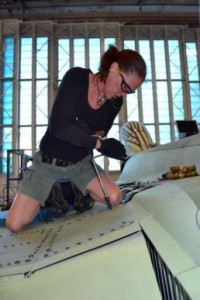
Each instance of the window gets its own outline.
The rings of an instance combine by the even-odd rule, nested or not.
[[[187,42],[186,44],[187,64],[189,88],[189,95],[191,100],[190,103],[191,115],[192,119],[197,119],[199,123],[200,121],[200,106],[199,102],[200,96],[200,92],[199,71],[198,66],[197,51],[197,47],[196,43],[192,42]]]
[[[48,121],[48,37],[38,37],[35,39],[28,37],[21,38],[20,77],[20,90],[19,117],[20,121],[19,128],[20,135],[19,140],[20,149],[25,149],[27,154],[32,155],[36,148],[38,150],[40,140],[46,129]],[[33,45],[35,45],[35,51],[33,51]]]
[[[147,67],[147,77],[140,89],[140,94],[128,95],[126,100],[127,104],[127,121],[140,121],[144,123],[151,135],[154,142],[163,144],[169,142],[178,138],[178,135],[175,123],[176,120],[180,120],[186,118],[196,119],[200,124],[200,112],[199,97],[200,95],[197,56],[196,42],[185,43],[187,62],[187,76],[188,80],[186,80],[181,63],[181,49],[182,45],[179,40],[170,40],[161,39],[152,41],[150,40],[138,40],[138,48],[135,47],[135,40],[124,40],[124,48],[130,48],[139,52],[145,60]],[[189,95],[191,108],[191,112],[187,111],[187,106],[184,102],[184,93]],[[189,84],[189,92],[185,88],[187,81]]]
[[[74,39],[74,67],[83,67],[84,69],[85,65],[85,39]]]
[[[1,173],[6,173],[7,169],[7,160],[6,162],[7,155],[7,151],[13,147],[13,132],[14,128],[13,119],[13,100],[14,68],[14,38],[11,36],[5,36],[2,41],[2,47],[3,51],[1,65],[2,63],[2,73],[1,75],[2,79],[0,83],[1,84],[0,89],[0,96],[1,94],[0,100],[1,108],[0,112],[1,122],[1,145],[0,143],[1,150],[0,169]],[[11,164],[12,166],[12,161]]]
[[[94,73],[98,71],[101,54],[112,44],[117,45],[119,49],[128,48],[138,51],[145,59],[147,66],[147,77],[145,81],[135,94],[126,96],[122,110],[115,120],[112,129],[107,136],[119,139],[119,127],[126,121],[142,121],[149,131],[154,142],[163,144],[178,139],[175,123],[176,119],[195,119],[200,125],[200,106],[199,102],[200,88],[199,50],[196,37],[200,29],[189,29],[176,26],[167,28],[160,26],[138,26],[111,24],[67,24],[32,24],[28,26],[24,24],[20,25],[21,30],[19,35],[9,34],[9,30],[1,37],[0,72],[0,88],[1,148],[0,173],[6,173],[6,163],[7,149],[24,149],[26,153],[31,155],[38,149],[40,141],[47,127],[49,115],[53,104],[58,86],[66,71],[73,66],[77,66],[90,68]],[[116,171],[121,169],[119,161],[100,156],[96,161],[106,170]],[[13,66],[17,66],[16,71]],[[100,153],[95,151],[95,155]]]

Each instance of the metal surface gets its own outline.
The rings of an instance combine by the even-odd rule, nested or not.
[[[97,10],[101,8],[106,6],[117,7],[121,7],[121,8],[129,6],[135,6],[141,9],[148,6],[153,7],[158,6],[182,7],[186,6],[194,7],[198,5],[198,0],[175,0],[171,1],[163,0],[125,0],[127,1],[121,0],[112,1],[108,0],[101,0],[97,1],[89,0],[79,0],[67,1],[63,0],[55,1],[33,0],[0,0],[0,9],[6,9],[11,11],[16,9],[21,10],[37,9],[48,8],[62,8],[75,7],[80,9],[82,7],[96,7]]]
[[[105,205],[97,205],[91,210],[78,215],[73,212],[65,217],[48,224],[32,225],[19,234],[13,234],[5,229],[1,229],[0,234],[0,300],[11,300],[15,299],[26,300],[37,300],[38,298],[52,300],[56,299],[61,300],[66,299],[80,300],[84,299],[145,300],[153,299],[174,300],[200,300],[199,280],[200,276],[200,257],[199,253],[200,243],[199,197],[200,193],[200,176],[190,178],[168,181],[136,194],[130,202],[108,210]],[[171,147],[165,157],[173,156],[178,147]],[[157,158],[161,156],[163,150],[158,147]],[[194,144],[194,149],[199,153],[198,145]],[[159,284],[161,295],[158,289]]]
[[[190,298],[185,290],[178,280],[173,275],[159,254],[156,250],[154,246],[149,239],[145,234],[145,237],[149,251],[151,258],[152,263],[154,268],[158,284],[160,288],[162,294],[162,298],[164,299],[179,300],[186,299],[184,300],[189,300]]]
[[[106,209],[104,205],[83,214],[78,215],[74,212],[61,219],[57,219],[47,224],[32,225],[24,231],[17,234],[13,234],[5,229],[1,229],[0,238],[0,277],[9,275],[20,274],[29,274],[39,269],[88,251],[137,232],[140,228],[135,220],[137,219],[134,209],[127,205],[116,208],[111,211]]]
[[[182,22],[186,22],[183,17],[187,15],[187,22],[190,23],[194,22],[197,23],[197,15],[199,2],[196,0],[176,0],[172,1],[156,0],[132,0],[124,1],[120,0],[114,1],[104,0],[93,2],[95,1],[66,1],[62,0],[58,1],[22,0],[2,0],[0,3],[0,15],[2,19],[7,19],[18,18],[26,20],[29,19],[43,19],[72,20],[77,21],[86,18],[89,20],[98,20],[96,19],[112,21],[117,20],[132,21],[133,16],[134,14],[134,22],[145,23],[155,23],[155,16],[157,16],[157,22],[162,23],[170,22],[170,18],[173,18],[173,22],[177,23]],[[174,15],[176,12],[176,19]]]
[[[0,282],[0,299],[7,300],[19,299],[22,300],[36,300],[41,299],[56,300],[70,299],[77,300],[111,300],[109,299],[118,300],[150,300],[148,299],[158,300],[162,300],[156,280],[146,246],[146,243],[140,231],[128,237],[124,237],[122,240],[116,241],[110,244],[92,251],[43,269],[33,274],[29,277],[16,276]]]
[[[162,174],[168,171],[171,166],[180,165],[195,165],[200,174],[200,162],[199,158],[200,144],[200,134],[196,134],[196,135],[180,140],[175,141],[175,142],[157,146],[157,147],[136,153],[127,161],[123,169],[123,171],[118,180],[120,182],[145,181],[154,181],[158,179],[158,178],[162,178]],[[138,170],[134,172],[132,170]]]

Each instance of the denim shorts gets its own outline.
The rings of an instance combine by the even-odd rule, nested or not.
[[[42,158],[40,152],[37,152],[34,156],[32,165],[27,171],[22,180],[20,185],[19,192],[29,196],[39,201],[42,206],[48,197],[50,193],[52,186],[55,182],[66,181],[74,183],[84,195],[87,193],[86,187],[92,179],[97,176],[92,163],[92,157],[88,156],[79,162],[75,164],[66,167],[62,167],[55,165],[54,161],[50,164],[42,162]],[[100,173],[104,172],[99,165],[97,165],[98,172]]]

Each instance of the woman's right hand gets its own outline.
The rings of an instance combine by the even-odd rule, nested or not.
[[[98,138],[99,139],[101,144],[100,147],[96,148],[99,152],[106,156],[110,157],[111,158],[118,159],[123,161],[127,159],[127,156],[126,151],[123,145],[117,140],[113,138],[109,138],[104,140],[101,140]],[[99,144],[96,144],[97,147]],[[98,141],[96,142],[98,143]]]

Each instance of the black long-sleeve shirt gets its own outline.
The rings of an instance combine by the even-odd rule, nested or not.
[[[122,97],[112,100],[106,101],[104,105],[98,109],[92,109],[89,104],[88,99],[89,76],[90,70],[77,67],[69,70],[65,75],[58,89],[57,95],[53,106],[47,130],[41,141],[40,146],[41,152],[47,154],[52,157],[63,159],[75,162],[79,161],[85,157],[95,148],[96,142],[96,138],[91,136],[91,135],[100,130],[104,130],[105,134],[107,134],[111,127],[115,118],[119,111],[122,105]]]

